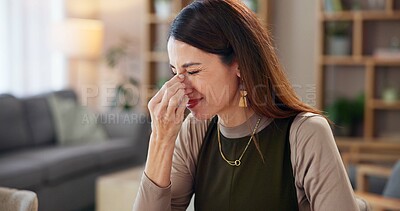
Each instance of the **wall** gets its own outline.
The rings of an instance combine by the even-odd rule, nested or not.
[[[315,64],[317,57],[316,51],[317,27],[316,12],[317,0],[304,1],[282,0],[273,0],[270,11],[272,22],[271,28],[276,42],[276,46],[278,50],[278,54],[293,85],[300,98],[305,102],[314,106],[316,102],[316,77]]]

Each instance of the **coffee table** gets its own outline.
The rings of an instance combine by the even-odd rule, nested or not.
[[[140,166],[110,174],[99,177],[96,182],[96,211],[131,211],[135,199],[138,191],[142,175],[144,170],[144,166]]]
[[[138,191],[142,175],[144,170],[144,166],[140,166],[110,174],[99,177],[96,182],[96,211],[131,211]],[[186,211],[194,211],[194,197],[191,201]]]

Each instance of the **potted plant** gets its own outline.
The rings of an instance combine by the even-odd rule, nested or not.
[[[394,103],[398,101],[398,97],[399,95],[396,88],[392,87],[388,87],[383,90],[382,98],[385,103],[390,104]]]
[[[335,125],[334,130],[334,134],[338,136],[355,136],[359,134],[360,127],[361,129],[364,116],[364,110],[365,98],[363,92],[354,99],[350,99],[343,97],[341,97],[334,101],[327,109],[327,116],[333,121]]]
[[[328,22],[326,26],[327,34],[327,44],[328,54],[331,55],[341,56],[350,55],[350,38],[349,34],[350,24],[349,22],[341,21],[336,21],[332,22]]]
[[[123,38],[120,43],[114,46],[109,48],[106,52],[105,57],[106,63],[109,68],[113,70],[116,69],[122,73],[122,79],[117,85],[115,92],[115,96],[112,103],[112,108],[116,108],[120,109],[124,111],[129,111],[133,109],[137,105],[139,101],[139,81],[128,74],[127,71],[124,71],[121,69],[126,67],[126,65],[121,64],[126,60],[129,55],[129,51],[128,46],[132,44],[129,40]]]

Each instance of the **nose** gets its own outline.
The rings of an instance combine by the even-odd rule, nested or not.
[[[184,79],[182,83],[183,83],[187,86],[185,87],[189,87],[191,84],[190,80],[188,78],[188,74],[183,74],[185,75]]]
[[[185,94],[189,95],[189,94],[193,93],[193,88],[191,80],[188,76],[189,75],[185,73],[185,77],[182,83],[186,84],[185,85]]]

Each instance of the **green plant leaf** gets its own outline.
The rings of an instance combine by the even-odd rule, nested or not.
[[[350,31],[350,26],[351,26],[350,22],[344,21],[332,21],[326,23],[326,27],[327,35],[332,36],[344,36],[348,35],[349,29]]]

